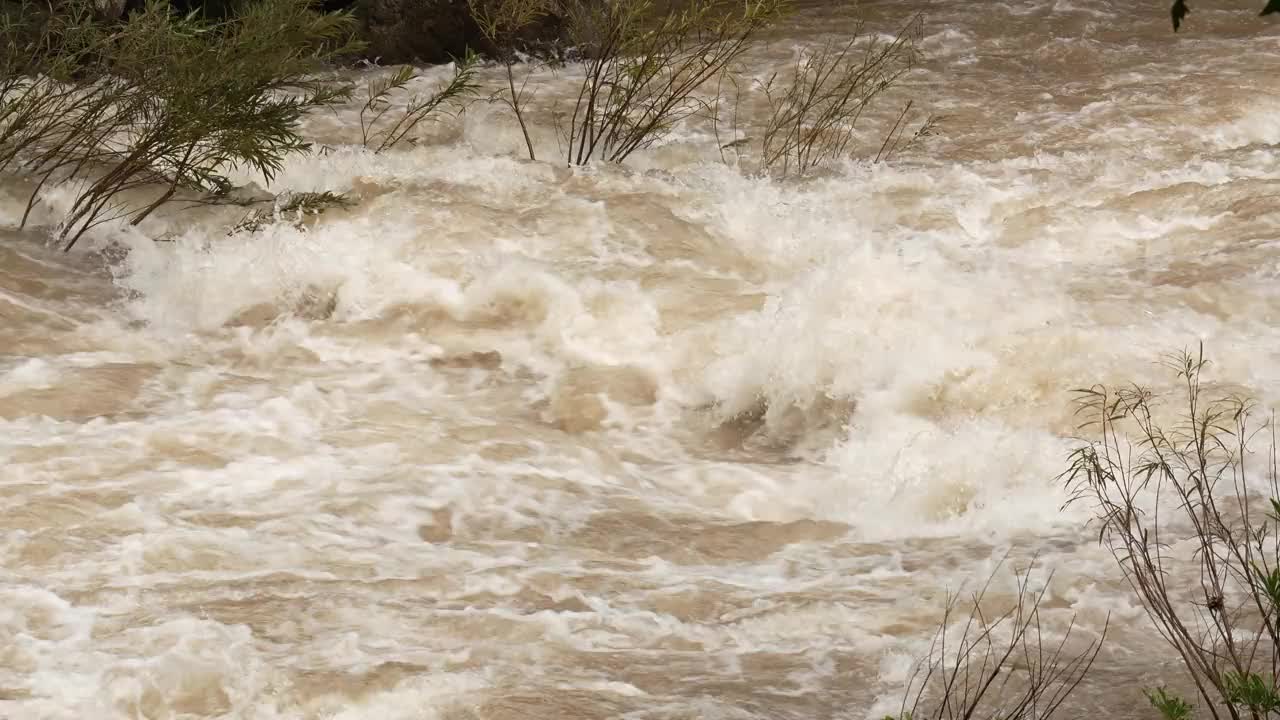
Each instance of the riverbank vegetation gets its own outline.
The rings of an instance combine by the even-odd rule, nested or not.
[[[1165,364],[1180,387],[1173,406],[1145,387],[1106,388],[1101,386],[1079,391],[1079,410],[1091,438],[1074,452],[1065,480],[1074,491],[1076,502],[1089,503],[1096,518],[1098,534],[1161,637],[1180,660],[1199,701],[1196,705],[1160,687],[1148,689],[1148,698],[1166,720],[1196,717],[1259,719],[1280,715],[1280,489],[1274,427],[1247,397],[1209,384],[1204,377],[1208,364],[1202,350],[1169,357]],[[1256,447],[1264,436],[1268,450],[1260,456]]]
[[[1140,385],[1079,389],[1076,404],[1083,434],[1060,479],[1072,491],[1071,502],[1089,506],[1095,530],[1179,669],[1142,690],[1154,716],[1168,720],[1261,720],[1280,716],[1280,474],[1273,418],[1260,412],[1250,399],[1205,379],[1209,363],[1202,350],[1171,355],[1163,361],[1177,389],[1169,398]],[[954,601],[948,603],[935,642],[909,683],[901,712],[884,720],[1048,718],[1061,708],[1067,696],[1088,680],[1106,629],[1069,652],[1074,623],[1049,635],[1041,623],[1042,592],[1029,594],[1026,573],[1019,575],[1015,605],[992,621],[982,610],[988,582],[969,602],[970,613],[956,617]],[[1146,658],[1153,666],[1166,664],[1162,658]]]
[[[71,188],[71,200],[53,234],[69,250],[93,228],[120,220],[136,226],[166,203],[237,204],[231,174],[248,170],[271,182],[289,156],[313,151],[301,134],[301,123],[308,114],[351,100],[355,85],[335,76],[333,69],[360,49],[351,15],[316,11],[308,0],[265,0],[245,4],[225,20],[209,20],[198,14],[177,15],[165,1],[153,0],[117,24],[100,21],[90,0],[65,0],[52,12],[29,2],[8,9],[0,21],[0,172],[22,181],[28,193],[22,227],[56,189]],[[362,142],[377,153],[397,145],[425,118],[473,93],[475,59],[471,56],[460,63],[452,80],[434,94],[409,96],[404,87],[420,76],[413,67],[398,69],[389,80],[367,85],[361,118]]]
[[[377,153],[405,145],[420,127],[443,114],[459,112],[482,94],[478,74],[482,60],[470,51],[455,62],[453,76],[429,93],[415,93],[423,74],[411,65],[377,71],[363,84],[344,71],[363,51],[354,14],[324,11],[311,0],[261,0],[230,5],[218,13],[177,13],[166,0],[151,0],[115,19],[103,18],[94,0],[60,0],[51,7],[25,0],[4,3],[0,29],[0,173],[19,182],[25,194],[24,228],[40,213],[56,216],[50,232],[68,251],[98,226],[138,225],[163,207],[246,203],[231,178],[247,172],[271,183],[289,157],[314,151],[301,128],[311,114],[356,106],[361,144]],[[591,0],[472,0],[468,8],[505,76],[505,86],[490,95],[510,108],[532,161],[538,157],[525,104],[531,93],[528,69],[572,65],[578,87],[568,106],[552,114],[564,164],[622,163],[636,152],[663,142],[686,122],[708,124],[719,137],[723,119],[733,115],[735,138],[723,145],[744,156],[755,146],[754,171],[779,177],[804,174],[850,154],[858,123],[873,102],[908,72],[916,61],[920,21],[914,18],[895,38],[885,42],[856,26],[846,40],[803,52],[789,72],[762,82],[746,79],[740,60],[788,10],[784,0],[690,0],[675,5],[650,0],[604,3]],[[755,136],[738,137],[739,94],[723,90],[753,83],[768,100],[770,114]],[[889,157],[909,136],[905,110],[875,157]],[[532,29],[557,26],[560,40],[530,41]]]
[[[0,8],[0,172],[23,192],[22,227],[47,214],[53,239],[69,251],[97,227],[139,225],[165,206],[232,205],[249,207],[227,234],[247,233],[353,202],[335,192],[284,192],[264,198],[238,193],[235,178],[246,171],[271,183],[291,157],[316,151],[301,130],[311,114],[348,108],[360,133],[351,143],[378,154],[402,149],[425,123],[485,96],[480,79],[481,59],[470,51],[458,58],[449,77],[427,92],[415,91],[425,76],[413,66],[383,68],[363,83],[345,71],[362,49],[353,13],[325,11],[310,0],[258,0],[214,16],[178,13],[164,0],[153,0],[116,18],[104,18],[94,0],[58,0],[54,5],[5,1]],[[1095,514],[1097,534],[1186,675],[1171,684],[1194,689],[1194,698],[1159,684],[1145,690],[1154,711],[1169,720],[1197,717],[1256,719],[1280,715],[1280,489],[1273,427],[1248,400],[1205,383],[1206,358],[1184,352],[1167,364],[1180,389],[1174,407],[1145,387],[1091,388],[1078,393],[1084,436],[1061,479]],[[915,16],[886,38],[856,26],[843,37],[800,49],[789,67],[764,79],[747,76],[741,62],[788,10],[783,0],[690,0],[676,7],[653,0],[471,0],[468,7],[503,78],[488,95],[510,109],[530,160],[537,161],[530,70],[573,66],[576,91],[558,116],[559,164],[622,163],[691,123],[702,123],[753,172],[779,179],[809,174],[858,151],[859,123],[918,64],[922,20]],[[1044,590],[1033,591],[1023,570],[1010,608],[991,613],[984,592],[948,600],[938,635],[907,689],[900,718],[1049,718],[1084,681],[1098,657],[1106,630],[1086,638],[1074,624],[1050,629],[1041,612]],[[888,160],[933,128],[906,105],[864,158]],[[558,41],[530,42],[530,28],[558,27]],[[743,94],[758,96],[765,110],[744,121]],[[1271,450],[1258,461],[1255,445],[1269,434]]]

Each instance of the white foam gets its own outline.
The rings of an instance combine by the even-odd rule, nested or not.
[[[1110,611],[1138,629],[1142,609],[1126,599],[1108,556],[1081,527],[1089,514],[1056,480],[1073,442],[1068,389],[1098,381],[1166,383],[1156,356],[1207,339],[1221,377],[1263,392],[1280,378],[1266,213],[1240,204],[1278,177],[1266,126],[1275,103],[1226,87],[1223,107],[1173,113],[1142,87],[1184,73],[1098,39],[1061,38],[1034,59],[1043,66],[1094,51],[1107,70],[1055,84],[1052,69],[1005,78],[977,60],[1023,50],[968,15],[925,39],[925,50],[951,55],[911,78],[938,105],[968,117],[904,163],[842,162],[806,181],[767,181],[721,163],[706,128],[691,123],[623,168],[562,169],[550,131],[537,136],[542,163],[522,161],[519,131],[495,104],[427,129],[423,143],[380,154],[352,146],[351,107],[311,125],[333,148],[288,162],[274,189],[349,191],[360,203],[300,229],[286,222],[227,236],[224,220],[157,214],[140,228],[105,228],[94,237],[128,246],[114,280],[129,297],[38,353],[4,347],[0,400],[34,389],[49,395],[84,370],[118,362],[140,376],[109,416],[78,422],[24,416],[0,420],[0,478],[14,493],[0,597],[0,690],[21,690],[0,715],[47,718],[165,716],[272,718],[446,718],[511,694],[582,693],[637,712],[756,718],[787,712],[787,691],[821,697],[852,665],[874,674],[846,689],[875,712],[890,712],[941,607],[942,590],[991,570],[993,547],[1010,548],[1058,570],[1047,623],[1076,610],[1094,631]],[[1041,26],[1044,13],[1100,18],[1111,6],[1080,2],[997,6],[998,17]],[[677,677],[689,657],[724,697],[687,697]],[[790,60],[787,39],[750,60],[761,77]],[[534,105],[544,114],[578,76],[572,67]],[[981,103],[994,90],[1019,109],[1006,118]],[[1123,639],[1136,654],[1151,650],[1136,628]],[[34,314],[41,298],[1,288]],[[51,198],[51,214],[67,203],[66,187]]]
[[[56,367],[42,358],[30,358],[20,362],[0,376],[0,395],[7,394],[26,389],[37,389],[53,387],[57,382],[61,375]]]

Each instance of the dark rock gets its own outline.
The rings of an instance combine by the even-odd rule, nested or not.
[[[383,64],[418,62],[425,63],[443,63],[463,56],[468,48],[483,52],[490,49],[471,16],[469,4],[464,0],[356,0],[356,11],[364,38],[369,43],[366,56]]]
[[[128,5],[127,0],[94,0],[94,4],[96,15],[101,19],[105,21],[112,22],[119,20],[124,16]]]
[[[472,16],[468,0],[355,0],[354,6],[364,40],[369,43],[365,57],[383,64],[413,63],[445,63],[463,57],[468,49],[487,56],[496,56],[498,50],[484,37]],[[514,41],[515,46],[524,51],[536,50],[540,55],[553,52],[563,39],[566,32],[561,18],[548,16],[521,31]]]

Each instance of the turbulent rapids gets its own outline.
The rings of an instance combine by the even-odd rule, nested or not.
[[[1074,615],[1081,643],[1112,626],[1094,672],[1067,705],[1067,717],[1147,717],[1142,693],[1169,657],[1106,552],[1059,482],[1076,425],[1068,391],[1098,382],[1168,382],[1152,359],[1204,340],[1216,374],[1274,406],[1280,386],[1280,122],[1280,28],[1226,0],[1195,2],[1194,26],[1172,34],[1163,3],[1093,0],[968,3],[924,2],[923,60],[865,125],[869,156],[906,99],[941,117],[937,132],[887,164],[853,160],[804,180],[773,181],[742,172],[705,126],[692,122],[620,167],[563,168],[552,116],[582,70],[539,71],[531,110],[541,162],[524,161],[521,130],[499,103],[426,125],[414,146],[376,155],[360,147],[355,107],[311,116],[306,132],[324,151],[290,161],[273,188],[346,192],[359,202],[300,226],[282,222],[230,237],[216,211],[159,212],[136,228],[103,228],[66,255],[49,246],[47,229],[17,230],[27,197],[16,183],[0,190],[0,718],[23,719],[316,718],[397,720],[878,718],[897,710],[914,661],[927,651],[949,592],[984,580],[1004,556],[1047,586],[1045,632],[1061,632]],[[853,20],[850,13],[807,4],[744,59],[760,79]],[[869,26],[891,33],[904,18],[902,2],[865,2]],[[997,605],[1016,591],[1006,571],[989,591]],[[497,89],[506,76],[487,67],[481,81]]]

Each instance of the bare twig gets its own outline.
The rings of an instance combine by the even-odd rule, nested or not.
[[[960,595],[949,595],[942,619],[927,656],[911,674],[899,714],[899,720],[998,718],[1002,720],[1048,720],[1085,678],[1100,651],[1107,629],[1106,625],[1078,651],[1067,651],[1067,645],[1078,631],[1073,619],[1055,642],[1048,637],[1040,609],[1052,575],[1046,579],[1045,587],[1037,592],[1030,590],[1031,567],[1016,576],[1016,596],[1013,605],[997,616],[989,616],[981,609],[993,580],[1003,561],[970,600],[971,610],[957,622]],[[952,643],[947,635],[952,633],[958,635]]]

